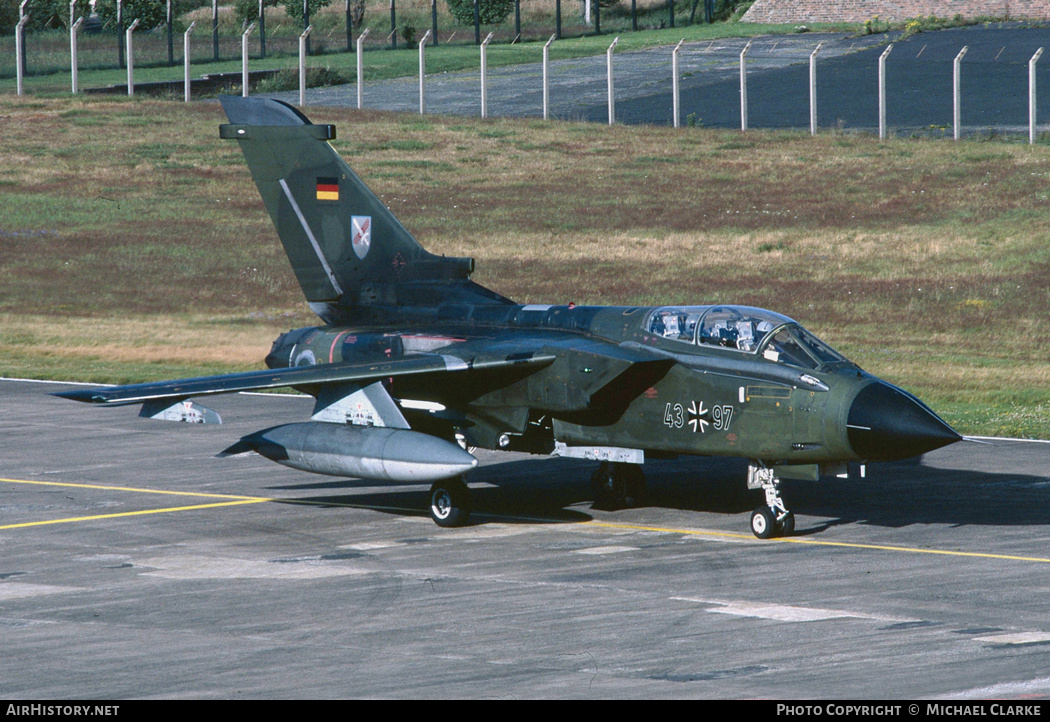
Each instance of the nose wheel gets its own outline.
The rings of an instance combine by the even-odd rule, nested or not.
[[[760,539],[765,539],[781,536],[791,536],[795,528],[795,519],[793,513],[787,510],[779,494],[780,479],[775,475],[773,469],[765,468],[753,469],[753,474],[760,483],[765,495],[766,504],[755,509],[751,514],[750,523],[753,534]]]
[[[753,510],[751,517],[751,529],[755,536],[761,539],[766,539],[781,536],[789,536],[793,534],[795,526],[794,516],[792,512],[787,512],[780,515],[776,514],[773,509],[764,506]]]

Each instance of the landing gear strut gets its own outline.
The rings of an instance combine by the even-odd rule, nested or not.
[[[590,476],[597,508],[611,511],[641,505],[644,500],[646,489],[645,478],[641,466],[635,464],[605,461],[601,463],[597,470]]]
[[[773,469],[752,467],[750,471],[749,485],[756,485],[760,484],[765,494],[766,505],[756,508],[752,513],[750,521],[752,531],[759,539],[767,539],[776,536],[789,536],[793,534],[795,526],[795,521],[793,513],[787,510],[779,494],[780,479],[776,476]]]
[[[466,524],[469,518],[471,509],[471,502],[469,489],[460,476],[436,482],[432,485],[430,492],[430,511],[433,521],[439,526],[448,528],[462,526]]]

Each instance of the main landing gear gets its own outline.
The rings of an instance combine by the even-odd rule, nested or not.
[[[774,469],[750,467],[749,476],[749,486],[755,486],[760,485],[765,494],[766,505],[758,507],[752,512],[750,522],[752,531],[759,539],[766,539],[778,536],[789,536],[793,534],[795,526],[795,521],[793,513],[787,510],[779,494],[779,486],[780,480],[775,474]]]
[[[646,492],[645,478],[641,466],[637,464],[604,461],[591,476],[592,489],[594,493],[596,508],[611,511],[642,505]]]
[[[430,488],[430,511],[433,521],[439,526],[448,528],[466,525],[471,511],[471,504],[470,491],[462,477],[454,477],[436,482]]]

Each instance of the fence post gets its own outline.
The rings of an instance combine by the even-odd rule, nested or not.
[[[248,54],[248,38],[255,26],[255,22],[251,22],[246,28],[242,35],[242,97],[249,97],[249,92]]]
[[[487,47],[494,34],[490,32],[480,46],[480,71],[481,93],[481,118],[487,118]]]
[[[260,59],[265,59],[266,55],[266,38],[265,23],[265,4],[264,0],[259,0],[258,11],[258,22],[260,33]]]
[[[24,30],[21,32],[16,31],[16,51],[17,55],[16,66],[16,70],[20,69],[23,75],[27,67],[27,57],[26,52]],[[16,28],[23,28],[28,19],[25,10],[28,0],[21,0],[19,7],[19,22]],[[19,96],[21,93],[21,85],[19,85]]]
[[[69,17],[68,26],[70,29],[70,47],[71,69],[71,92],[75,95],[77,91],[77,83],[78,79],[76,54],[77,50],[76,43],[77,38],[73,29],[75,14],[75,7],[77,0],[70,0],[68,8],[69,12]]]
[[[1031,58],[1029,62],[1029,143],[1034,144],[1035,139],[1037,112],[1036,103],[1036,64],[1043,52],[1044,48],[1040,47]]]
[[[23,95],[23,82],[25,71],[24,42],[24,26],[28,21],[30,16],[27,14],[23,14],[16,27],[16,54],[17,96]],[[21,4],[24,8],[25,1]]]
[[[953,65],[953,115],[954,139],[958,141],[960,137],[961,115],[961,94],[960,90],[961,78],[961,61],[968,49],[968,46],[964,46],[955,59]]]
[[[883,141],[886,137],[886,110],[885,87],[885,70],[886,60],[894,45],[890,43],[880,56],[879,60],[878,75],[879,138]]]
[[[219,46],[218,23],[218,0],[212,0],[212,27],[213,49],[213,60],[217,62],[219,59]]]
[[[679,55],[681,46],[684,42],[684,37],[676,46],[672,53],[673,94],[673,127],[678,128],[680,125],[680,89],[679,66]]]
[[[370,32],[370,28],[366,28],[359,36],[356,42],[356,63],[357,85],[357,108],[361,110],[363,102],[363,65],[362,61],[363,53],[363,42]]]
[[[562,33],[561,3],[561,0],[556,0],[555,6],[556,10],[556,32],[555,34],[557,39],[561,39]]]
[[[123,26],[123,0],[116,0],[117,11],[116,28],[118,51],[118,64],[120,68],[125,68],[125,63],[124,50],[125,44],[121,29]]]
[[[615,122],[615,105],[613,75],[613,52],[620,38],[617,36],[607,50],[607,83],[608,105],[608,124],[612,126]]]
[[[390,14],[391,36],[392,48],[396,49],[397,42],[396,37],[396,13],[395,0],[390,0]]]
[[[543,70],[542,74],[543,78],[543,119],[548,121],[549,117],[549,48],[552,42],[555,40],[556,34],[551,36],[544,46],[543,51]]]
[[[740,66],[739,70],[740,80],[741,123],[741,130],[745,132],[748,128],[748,107],[746,77],[746,55],[750,48],[753,41],[750,39],[743,49],[740,54]]]
[[[70,30],[71,66],[71,93],[75,95],[78,91],[78,64],[77,47],[79,30],[84,20],[83,15],[71,25]]]
[[[168,66],[174,66],[173,33],[173,9],[172,4],[173,0],[167,0],[166,5],[166,18],[167,40]]]
[[[305,107],[305,98],[307,71],[305,63],[306,53],[306,43],[309,36],[312,31],[312,25],[306,28],[299,38],[299,52],[298,56],[299,62],[299,103],[300,107]]]
[[[817,101],[816,78],[816,57],[822,45],[822,42],[817,44],[810,56],[809,76],[810,104],[810,127],[811,135],[815,136],[817,132]]]
[[[133,33],[139,24],[139,20],[137,17],[128,28],[125,33],[126,47],[127,75],[127,88],[129,97],[134,95],[134,78],[133,45]]]
[[[184,33],[184,102],[190,102],[191,96],[191,89],[190,70],[191,60],[190,35],[197,21],[192,21]]]
[[[425,112],[425,85],[424,81],[425,71],[425,44],[432,32],[429,29],[418,43],[419,59],[419,101],[420,113],[422,116]]]
[[[432,30],[433,43],[434,47],[438,47],[438,29],[437,6],[437,0],[431,0],[431,8]]]
[[[353,52],[354,48],[353,43],[353,22],[352,15],[351,0],[346,0],[345,16],[346,32],[346,52]]]

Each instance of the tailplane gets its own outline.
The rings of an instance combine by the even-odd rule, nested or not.
[[[220,137],[237,140],[304,293],[312,309],[328,323],[346,322],[360,306],[436,305],[443,302],[508,303],[506,299],[469,281],[474,259],[437,256],[425,250],[327,142],[335,137],[335,126],[314,124],[291,105],[272,99],[225,96],[220,99],[230,123],[220,126]]]

